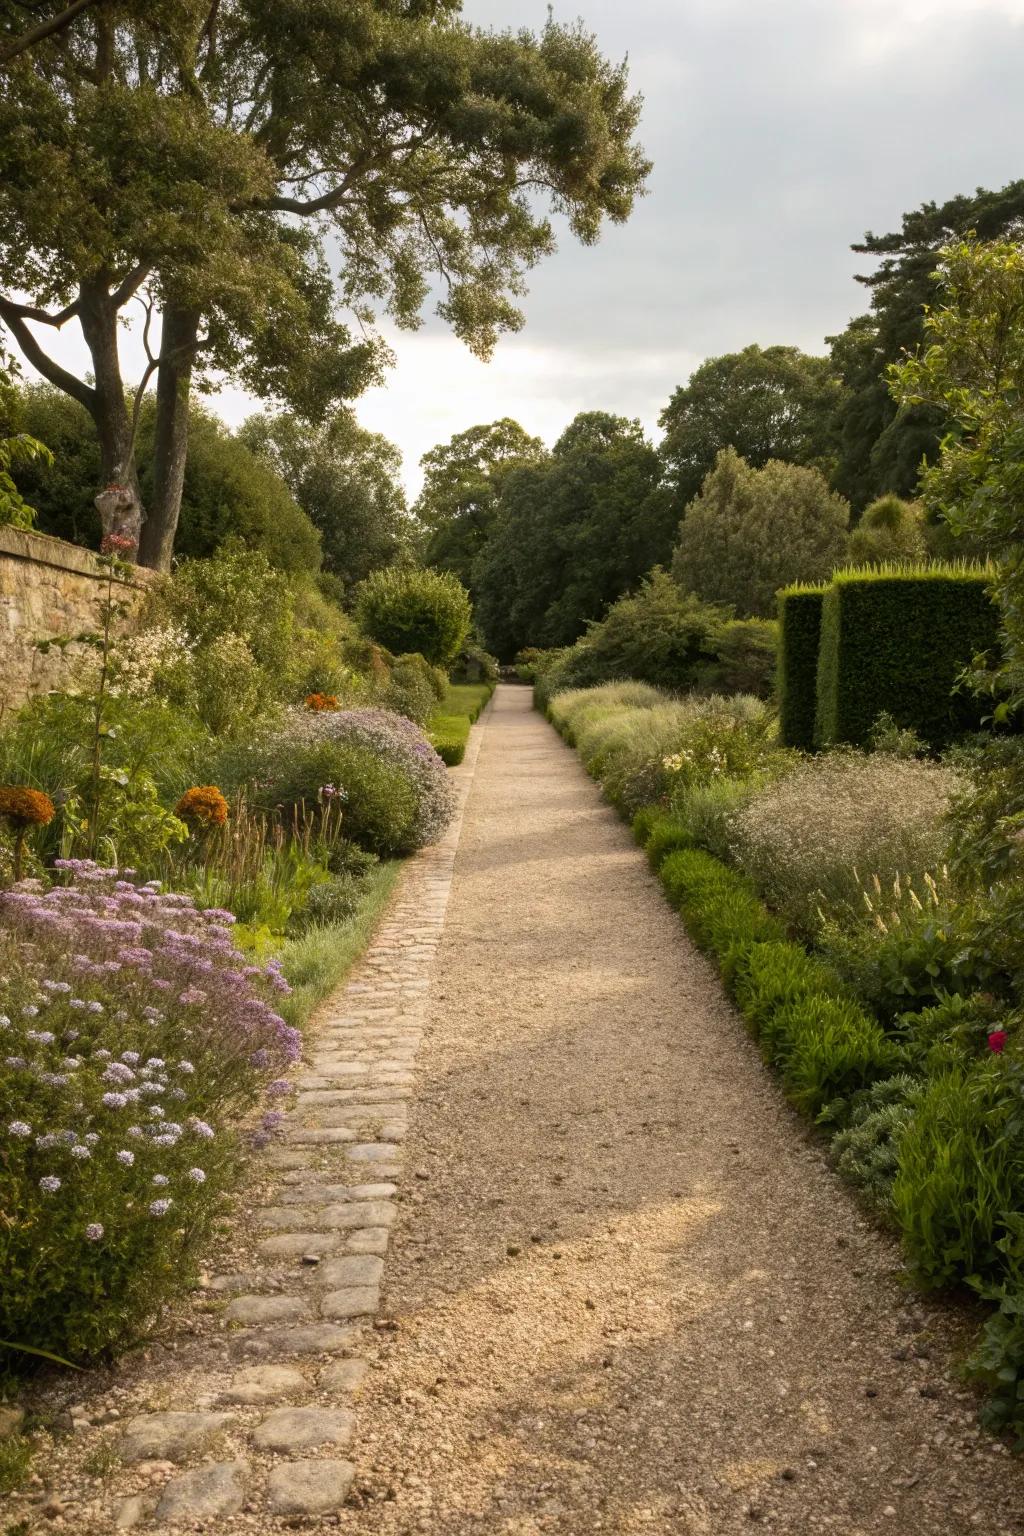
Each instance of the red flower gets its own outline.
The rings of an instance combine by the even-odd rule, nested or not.
[[[988,1045],[991,1051],[995,1053],[1002,1053],[1006,1045],[1008,1037],[1007,1031],[999,1029],[988,1034]]]

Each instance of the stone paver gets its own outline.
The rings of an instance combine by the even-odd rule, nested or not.
[[[192,1522],[235,1513],[242,1508],[245,1497],[245,1483],[248,1467],[244,1462],[236,1461],[228,1463],[211,1463],[198,1467],[171,1480],[165,1488],[156,1511],[157,1519],[172,1523]]]
[[[152,1460],[179,1461],[201,1448],[222,1428],[231,1422],[229,1414],[202,1412],[166,1412],[136,1416],[128,1424],[119,1449],[121,1460],[128,1463]]]
[[[267,1508],[272,1515],[314,1517],[335,1512],[344,1505],[355,1470],[352,1462],[335,1460],[292,1461],[274,1468],[270,1474],[267,1493]]]
[[[330,1517],[342,1509],[354,1476],[353,1464],[329,1454],[351,1446],[356,1425],[351,1403],[368,1370],[358,1350],[378,1303],[390,1230],[398,1218],[405,1137],[432,972],[445,916],[463,812],[480,742],[480,727],[473,731],[465,762],[454,774],[459,794],[457,813],[441,842],[410,859],[378,931],[344,987],[321,1009],[278,1144],[267,1150],[266,1163],[277,1177],[256,1216],[259,1232],[252,1269],[210,1277],[208,1290],[223,1301],[224,1335],[215,1359],[226,1372],[197,1405],[230,1404],[239,1416],[209,1411],[151,1413],[131,1418],[120,1438],[119,1453],[126,1464],[198,1463],[146,1491],[110,1503],[111,1528],[178,1526],[231,1530]]]

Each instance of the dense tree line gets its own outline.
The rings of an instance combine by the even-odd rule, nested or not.
[[[424,457],[425,485],[413,511],[421,527],[420,550],[426,562],[456,572],[475,594],[486,641],[504,657],[523,645],[561,646],[571,643],[655,565],[669,565],[682,589],[748,617],[770,615],[777,586],[795,579],[819,579],[841,560],[903,559],[958,552],[949,530],[913,501],[923,466],[936,461],[952,417],[939,400],[898,398],[890,388],[890,371],[922,346],[929,310],[942,303],[942,251],[974,230],[979,239],[1019,238],[1024,225],[1024,182],[926,205],[904,216],[899,231],[866,237],[852,249],[876,260],[875,270],[857,279],[870,292],[869,312],[855,317],[819,357],[785,345],[749,347],[707,360],[673,394],[659,417],[663,436],[656,448],[636,423],[595,411],[576,418],[550,452],[510,419],[462,432]],[[971,556],[980,550],[968,541],[958,551]]]

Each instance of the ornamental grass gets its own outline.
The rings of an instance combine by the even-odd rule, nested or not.
[[[847,751],[835,751],[807,761],[781,779],[760,789],[728,819],[730,857],[752,878],[767,902],[786,917],[797,932],[812,937],[830,917],[862,919],[864,881],[891,889],[898,876],[916,885],[942,864],[948,833],[945,817],[960,780],[951,769],[938,763]]]

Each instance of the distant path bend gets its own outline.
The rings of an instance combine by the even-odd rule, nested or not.
[[[468,804],[417,1068],[402,1211],[385,1273],[384,1319],[359,1401],[355,1498],[339,1521],[358,1536],[523,1536],[601,1532],[726,1536],[762,1525],[774,1532],[999,1536],[1024,1530],[1024,1472],[976,1428],[972,1403],[952,1372],[955,1319],[908,1294],[898,1279],[898,1251],[866,1221],[784,1103],[706,961],[694,951],[622,825],[522,688],[503,686],[488,719]]]

